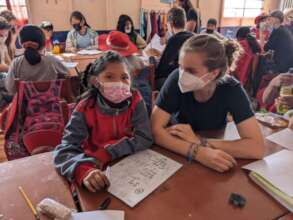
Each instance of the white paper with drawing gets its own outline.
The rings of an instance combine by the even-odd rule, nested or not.
[[[146,150],[130,156],[124,159],[118,163],[111,167],[110,182],[111,184],[108,190],[111,194],[115,196],[124,202],[131,207],[133,207],[147,196],[183,166],[181,164],[158,153],[151,150]]]
[[[288,128],[283,130],[282,130],[279,132],[273,134],[267,137],[266,139],[270,140],[270,141],[282,146],[290,150],[293,150],[293,131]]]

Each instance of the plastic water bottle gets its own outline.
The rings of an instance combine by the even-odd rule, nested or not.
[[[293,95],[292,89],[293,91],[293,85],[289,85],[291,86],[282,86],[280,90],[280,97],[290,96]],[[289,110],[288,106],[283,104],[279,104],[277,107],[277,112],[280,114],[286,114]],[[289,71],[290,74],[293,74],[293,68],[290,68]]]

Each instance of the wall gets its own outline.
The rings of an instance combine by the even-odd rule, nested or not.
[[[123,13],[130,15],[133,19],[137,29],[139,26],[139,17],[140,9],[143,8],[149,10],[158,10],[167,11],[170,7],[170,5],[160,3],[160,0],[27,0],[29,4],[30,22],[37,24],[44,20],[53,21],[56,31],[70,30],[69,19],[70,13],[74,10],[79,10],[83,12],[87,19],[89,24],[94,28],[98,30],[110,30],[115,28],[119,15]],[[237,19],[223,18],[221,19],[223,0],[191,0],[194,6],[195,7],[199,6],[203,25],[204,27],[208,19],[212,17],[218,19],[221,26],[228,26],[251,25],[253,24],[253,19]],[[270,11],[279,7],[280,0],[265,0],[265,4],[264,7],[265,11]]]

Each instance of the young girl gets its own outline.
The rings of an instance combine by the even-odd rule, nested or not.
[[[65,130],[62,142],[56,149],[54,153],[54,162],[57,169],[60,174],[65,176],[71,181],[75,181],[80,185],[84,185],[91,193],[101,189],[110,184],[105,175],[101,172],[100,168],[109,162],[122,157],[150,147],[152,144],[152,138],[149,120],[145,105],[139,93],[130,89],[130,76],[125,59],[115,52],[108,51],[90,67],[85,78],[92,86],[88,93],[79,103],[72,114],[71,118]]]
[[[6,41],[9,35],[9,30],[10,32],[11,27],[7,20],[5,18],[1,17],[0,18],[0,72],[7,72],[10,64],[11,62],[11,58],[8,51],[9,51],[7,46]]]
[[[117,31],[119,31],[128,35],[131,41],[136,45],[138,49],[143,49],[147,46],[145,41],[139,34],[135,32],[134,27],[134,25],[132,19],[127,15],[120,15],[117,26]]]
[[[78,11],[75,11],[71,13],[70,22],[73,28],[68,34],[66,41],[66,51],[69,52],[75,52],[80,49],[97,49],[98,47],[98,41],[96,40],[98,35],[95,31],[91,29],[82,13]]]
[[[211,35],[201,34],[191,38],[181,47],[179,62],[179,68],[170,75],[160,93],[152,114],[152,129],[156,143],[168,149],[185,156],[190,160],[195,160],[204,165],[220,172],[227,171],[236,165],[235,158],[262,158],[264,154],[264,147],[263,138],[246,94],[238,81],[231,77],[225,75],[233,65],[238,55],[239,46],[235,41],[229,40],[223,41]],[[228,112],[232,115],[240,136],[240,140],[230,141],[209,139],[207,140],[198,135],[198,131],[204,131],[221,129],[225,127]],[[168,127],[171,115],[175,115],[178,124]]]
[[[42,30],[37,26],[29,25],[24,26],[20,32],[20,42],[22,46],[25,50],[23,55],[15,58],[11,64],[5,83],[6,88],[8,92],[12,95],[14,95],[16,91],[15,82],[16,79],[23,81],[43,81],[54,80],[58,78],[63,78],[68,73],[68,69],[56,58],[52,56],[44,56],[45,36]]]
[[[53,47],[52,43],[52,39],[54,30],[54,27],[52,23],[48,21],[43,21],[40,26],[43,31],[45,35],[46,40],[45,43],[45,47],[47,51],[51,51]]]

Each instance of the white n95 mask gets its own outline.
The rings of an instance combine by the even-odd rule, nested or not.
[[[206,76],[208,73],[206,74],[202,77],[201,78],[193,75],[193,74],[187,72],[182,69],[179,69],[179,79],[178,84],[180,89],[182,93],[185,93],[199,90],[203,88],[207,83],[202,80],[202,78]]]

